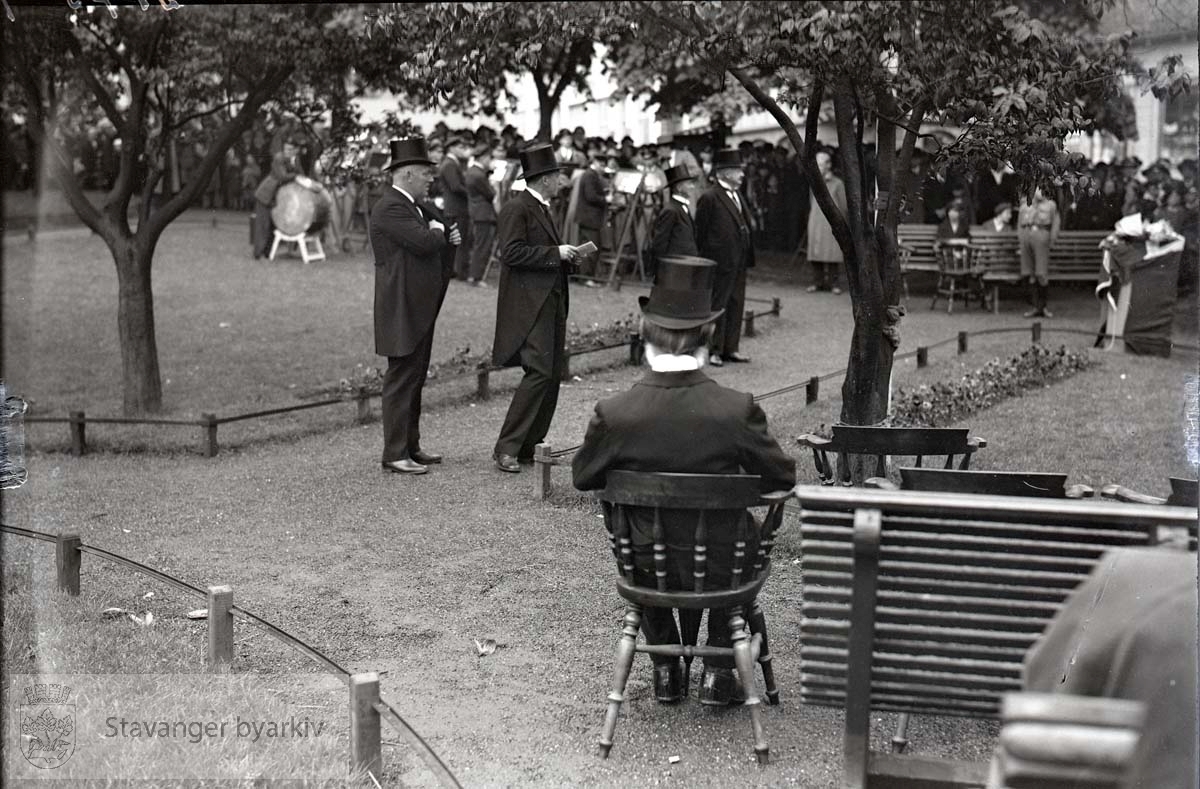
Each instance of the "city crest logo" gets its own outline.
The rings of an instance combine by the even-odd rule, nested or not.
[[[76,705],[69,702],[71,687],[58,684],[35,684],[25,690],[27,702],[21,706],[21,742],[20,751],[27,761],[41,769],[54,769],[65,763],[75,751]]]

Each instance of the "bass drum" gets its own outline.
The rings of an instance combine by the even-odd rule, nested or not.
[[[279,187],[275,196],[275,204],[271,211],[272,220],[279,231],[287,235],[314,234],[318,233],[328,224],[330,216],[331,197],[326,190],[318,185],[317,192],[294,182],[289,182]]]

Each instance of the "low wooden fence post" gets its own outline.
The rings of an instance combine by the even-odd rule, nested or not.
[[[69,423],[71,439],[71,453],[77,456],[82,456],[86,451],[86,428],[85,413],[82,411],[72,411],[69,415],[70,422]]]
[[[968,349],[968,332],[964,331],[958,332],[958,353],[961,354],[967,353]]]
[[[754,323],[755,313],[751,310],[746,310],[744,314],[744,325],[743,334],[747,337],[754,337],[756,333]]]
[[[611,284],[611,289],[615,292],[620,292],[622,285],[622,277],[618,275],[613,278]],[[614,265],[618,265],[615,262]]]
[[[210,413],[201,413],[201,424],[205,431],[204,442],[202,447],[204,457],[215,457],[218,453],[217,431],[218,425],[215,415]]]
[[[551,444],[544,442],[536,445],[534,449],[535,497],[539,500],[544,500],[549,497],[551,490],[551,469],[554,463]]]
[[[209,671],[218,673],[227,671],[231,666],[233,658],[233,616],[230,610],[233,604],[233,592],[230,586],[209,586],[208,591],[208,645],[207,660]]]
[[[371,409],[369,395],[365,387],[360,386],[356,388],[356,403],[357,407],[356,414],[356,419],[358,423],[365,423],[370,421],[371,415]]]
[[[350,772],[369,771],[377,780],[382,772],[381,735],[381,717],[375,705],[380,702],[379,677],[374,671],[351,675],[349,683],[350,726]]]
[[[819,392],[820,380],[818,376],[812,376],[807,383],[805,387],[805,404],[810,405],[819,399]]]
[[[487,362],[481,362],[477,368],[477,390],[476,395],[477,399],[484,401],[490,399],[490,382],[489,378],[490,374],[489,365]]]
[[[1039,321],[1035,321],[1032,325],[1031,330],[1033,344],[1041,341],[1042,331],[1042,323]]]
[[[772,306],[771,313],[777,317],[781,315],[781,297],[772,297]]]
[[[632,331],[629,335],[629,364],[635,366],[641,365],[643,356],[643,350],[642,341],[639,333]]]
[[[928,364],[928,347],[917,347],[917,352],[916,359],[918,368],[925,368]]]
[[[69,533],[56,536],[56,561],[58,590],[65,591],[69,596],[76,596],[80,594],[81,539],[77,534]]]
[[[564,355],[562,362],[562,368],[560,380],[563,382],[569,382],[572,376],[571,371],[571,361],[573,354],[569,352]]]

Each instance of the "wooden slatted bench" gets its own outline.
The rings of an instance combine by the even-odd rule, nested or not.
[[[1098,245],[1108,235],[1108,231],[1082,230],[1061,230],[1056,243],[1050,250],[1049,275],[1050,281],[1073,281],[1096,282],[1100,274],[1102,255]],[[1020,270],[1017,232],[1013,230],[995,232],[974,227],[971,232],[971,244],[978,248],[976,261],[987,269],[982,281],[992,289],[992,305],[995,312],[999,313],[999,286],[1003,284],[1012,285],[1020,282]],[[938,272],[937,258],[933,248],[936,232],[936,225],[902,224],[898,226],[898,243],[909,250],[902,256],[901,277],[910,271]],[[907,298],[907,282],[904,292]]]
[[[1021,668],[1025,654],[1074,588],[1088,575],[1106,549],[1157,544],[1161,533],[1185,529],[1194,551],[1198,512],[1194,508],[1129,504],[1094,500],[1052,499],[798,485],[803,586],[801,638],[801,700],[806,703],[846,707],[844,787],[971,787],[985,784],[987,764],[870,752],[869,721],[873,711],[993,718],[999,715],[1002,694],[1021,690]]]

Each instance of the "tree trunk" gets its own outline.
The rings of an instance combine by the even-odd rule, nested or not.
[[[123,406],[126,415],[159,412],[162,406],[162,391],[155,332],[151,278],[152,247],[138,243],[138,239],[118,239],[112,245],[118,276],[118,311],[117,316],[122,362]]]
[[[552,127],[553,119],[553,114],[556,107],[550,100],[548,96],[543,97],[539,96],[539,124],[538,137],[539,139],[553,144],[553,131]]]

